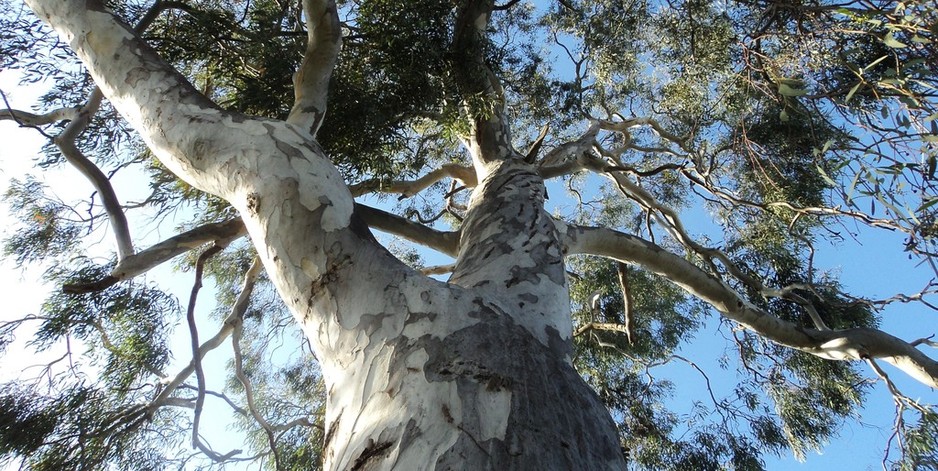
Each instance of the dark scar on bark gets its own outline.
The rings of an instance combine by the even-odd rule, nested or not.
[[[353,471],[363,469],[365,465],[374,458],[376,458],[393,445],[391,442],[383,442],[379,443],[373,444],[365,448],[356,460],[351,470]]]

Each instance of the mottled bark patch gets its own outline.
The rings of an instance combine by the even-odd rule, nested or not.
[[[594,469],[625,469],[615,426],[598,397],[582,380],[569,362],[570,344],[553,329],[548,329],[549,342],[545,345],[497,307],[476,299],[474,312],[462,314],[479,319],[479,323],[457,331],[442,339],[427,335],[416,339],[399,338],[391,344],[393,354],[389,367],[392,378],[414,373],[406,370],[406,360],[411,352],[422,350],[428,354],[422,373],[429,383],[450,382],[456,384],[460,403],[459,412],[445,403],[438,406],[441,419],[459,431],[457,441],[436,461],[436,469],[464,469],[465,463],[473,463],[474,469],[518,470],[523,469],[554,470],[584,469],[584,463],[598,463]]]

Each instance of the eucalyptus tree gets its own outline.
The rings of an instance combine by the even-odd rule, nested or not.
[[[43,81],[51,88],[32,112],[7,107],[0,116],[49,138],[38,168],[75,167],[95,189],[89,201],[60,201],[37,177],[14,179],[5,197],[23,225],[7,235],[4,250],[17,264],[47,266],[47,279],[61,287],[36,313],[0,323],[3,346],[25,331],[37,349],[65,348],[71,364],[51,363],[40,377],[7,382],[0,393],[0,452],[35,469],[187,467],[255,460],[277,469],[761,469],[765,453],[804,452],[819,447],[857,414],[870,387],[888,388],[898,414],[884,463],[912,469],[935,466],[938,422],[934,407],[906,396],[879,365],[886,362],[928,387],[938,387],[938,364],[922,350],[937,344],[928,337],[904,340],[877,329],[879,315],[901,301],[932,308],[933,285],[880,300],[849,292],[813,261],[819,241],[843,239],[844,226],[903,232],[910,258],[934,264],[936,140],[936,11],[925,2],[760,2],[569,0],[554,2],[311,0],[117,2],[32,0],[2,3],[2,66],[19,70],[25,82]],[[713,357],[723,353],[693,349],[693,335],[704,325],[718,325],[739,359],[723,359],[739,384],[700,408],[701,420],[688,425],[668,409],[669,381],[650,374],[656,366]],[[173,297],[138,276],[182,254],[195,281],[183,315],[191,349],[171,352],[169,338],[181,310]],[[200,430],[206,400],[229,404],[243,431],[245,446],[218,450]],[[206,275],[218,286],[217,328],[209,338],[197,329],[196,297]],[[208,389],[202,359],[230,338],[233,357],[225,390]],[[110,179],[131,170],[149,182],[149,195],[138,203],[122,198]],[[178,234],[141,248],[149,229],[128,220],[159,224],[179,218]],[[88,252],[104,230],[114,241],[114,257],[103,263]],[[371,230],[383,231],[423,247],[420,252],[381,245]],[[453,258],[453,264],[426,267],[421,260],[432,250]],[[178,371],[169,371],[171,354],[192,359]],[[711,214],[707,237],[692,229]],[[370,195],[382,210],[354,201]],[[285,361],[276,346],[295,349]]]

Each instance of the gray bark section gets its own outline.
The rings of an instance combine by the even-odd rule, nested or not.
[[[417,339],[402,337],[390,343],[392,356],[389,366],[392,389],[408,374],[407,359],[414,351],[424,350],[430,355],[423,369],[427,382],[455,382],[462,405],[461,415],[457,416],[444,405],[441,412],[445,420],[461,431],[457,440],[436,462],[435,470],[590,470],[625,469],[625,462],[614,423],[594,391],[588,387],[565,359],[569,354],[569,342],[552,331],[550,344],[545,346],[498,308],[477,297],[473,302],[477,310],[464,314],[479,320],[477,324],[458,331],[443,339],[427,335]],[[353,469],[397,469],[391,458],[395,448],[406,449],[424,432],[411,423],[383,431],[373,440],[373,445],[361,453]],[[490,392],[511,392],[508,425],[504,437],[482,440],[484,415],[492,413],[473,399]],[[437,320],[446,316],[423,313],[413,317],[431,316]],[[407,404],[417,410],[424,405]]]
[[[479,315],[486,317],[485,322],[463,330],[438,343],[439,350],[427,349],[432,353],[426,372],[429,381],[444,380],[455,376],[461,398],[478,395],[481,389],[492,390],[507,389],[513,393],[507,430],[504,439],[492,439],[479,443],[472,438],[479,434],[479,425],[473,420],[488,411],[464,407],[461,427],[464,432],[453,447],[437,461],[437,470],[464,469],[465,463],[486,463],[486,469],[536,470],[607,469],[626,467],[614,424],[597,396],[565,361],[568,343],[553,332],[551,346],[545,347],[505,317],[482,306]]]

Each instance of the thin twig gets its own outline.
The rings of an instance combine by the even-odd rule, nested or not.
[[[194,412],[192,436],[192,446],[199,449],[203,448],[198,432],[202,410],[205,398],[205,378],[201,360],[198,332],[194,314],[197,297],[202,285],[202,279],[205,262],[213,256],[223,250],[224,246],[218,244],[214,244],[198,256],[195,267],[195,279],[189,299],[186,316],[190,333],[191,345],[194,365],[198,386],[198,392]]]

